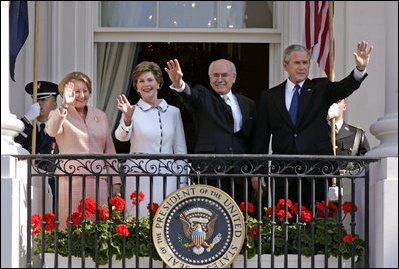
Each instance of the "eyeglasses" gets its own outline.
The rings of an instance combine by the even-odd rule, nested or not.
[[[218,77],[226,78],[230,76],[232,74],[227,73],[217,74],[219,73],[215,73],[211,74],[212,77],[216,79],[220,78]]]

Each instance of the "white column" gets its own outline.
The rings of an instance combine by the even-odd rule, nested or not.
[[[398,66],[397,62],[398,56],[398,50],[397,46],[398,38],[398,2],[385,1],[386,9],[386,24],[385,28],[386,34],[385,50],[386,56],[385,71],[386,69],[385,78],[385,115],[376,122],[371,125],[370,131],[375,137],[381,141],[380,145],[374,148],[366,154],[367,156],[378,157],[398,157]]]
[[[18,144],[14,142],[13,138],[19,134],[24,128],[23,123],[14,115],[10,113],[9,104],[9,78],[10,80],[9,64],[9,1],[1,1],[1,40],[4,40],[1,43],[1,109],[1,154],[26,154],[27,152]]]
[[[385,51],[386,55],[385,71],[385,115],[376,122],[371,125],[370,130],[381,142],[378,146],[372,149],[367,155],[373,157],[382,157],[379,161],[370,165],[370,267],[379,268],[398,268],[398,175],[398,75],[398,67],[397,63],[398,55],[397,47],[398,37],[398,2],[387,2],[385,2],[386,23],[385,27],[386,35]]]
[[[26,231],[27,227],[26,204],[26,161],[19,161],[15,158],[10,156],[12,154],[25,154],[29,153],[18,144],[14,143],[13,138],[24,129],[23,123],[10,113],[9,106],[9,30],[9,1],[1,1],[1,95],[1,267],[18,268],[26,267],[26,242],[27,236]]]
[[[384,158],[370,165],[370,253],[370,267],[375,268],[398,268],[398,159],[393,156],[388,158]]]

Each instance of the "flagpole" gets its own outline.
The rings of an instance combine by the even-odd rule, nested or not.
[[[37,103],[37,93],[38,71],[38,44],[39,22],[39,2],[35,0],[35,21],[34,42],[34,69],[33,90],[33,103]],[[36,154],[36,134],[37,126],[36,121],[37,123],[36,117],[33,121],[32,142],[32,148],[31,152],[32,154]],[[33,160],[33,165],[35,161],[36,160]]]
[[[334,49],[335,51],[334,45],[333,24],[333,1],[328,1],[328,5],[329,25],[329,72],[330,79],[332,82],[335,80],[334,65]],[[336,156],[336,128],[335,123],[336,119],[334,116],[331,120],[331,141],[333,149],[334,156]],[[332,178],[332,186],[336,186],[336,177]]]

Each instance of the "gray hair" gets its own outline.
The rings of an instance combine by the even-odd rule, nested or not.
[[[236,74],[236,68],[234,63],[228,60],[224,59],[220,59],[218,60],[212,61],[209,66],[208,73],[208,75],[211,75],[211,69],[214,63],[215,63],[220,60],[222,60],[226,61],[230,64],[232,72],[232,74]]]
[[[289,46],[284,50],[283,61],[288,64],[290,59],[290,56],[293,51],[297,51],[306,52],[308,55],[310,61],[311,56],[310,51],[305,47],[301,45],[297,44],[294,44]]]

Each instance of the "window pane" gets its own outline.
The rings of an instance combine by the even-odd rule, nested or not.
[[[104,27],[156,27],[156,1],[101,1],[101,26]]]
[[[160,27],[175,28],[212,28],[216,27],[216,1],[159,1],[160,9]]]
[[[101,1],[101,27],[149,27],[154,28],[158,25],[162,28],[262,28],[273,28],[273,1]],[[159,6],[159,18],[156,17],[157,13],[157,2]],[[159,19],[159,24],[156,23]]]
[[[220,14],[219,27],[224,28],[273,28],[273,1],[220,1]]]

